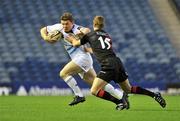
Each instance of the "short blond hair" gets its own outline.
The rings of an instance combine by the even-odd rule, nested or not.
[[[96,27],[101,30],[104,26],[105,22],[105,20],[103,16],[95,16],[93,20],[93,24],[95,28]]]

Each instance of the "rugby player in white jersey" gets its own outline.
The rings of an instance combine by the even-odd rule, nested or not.
[[[67,84],[73,91],[75,95],[74,100],[68,105],[74,105],[85,101],[85,98],[75,79],[74,80],[73,75],[78,74],[79,74],[82,79],[90,85],[92,85],[93,81],[96,76],[96,73],[93,68],[93,61],[90,52],[92,52],[91,48],[90,47],[89,49],[87,45],[83,45],[78,47],[71,46],[73,45],[64,38],[68,37],[68,36],[73,34],[76,35],[80,35],[77,37],[82,37],[80,36],[90,32],[90,29],[75,24],[74,21],[72,14],[68,12],[67,12],[62,15],[60,19],[60,23],[44,27],[40,30],[41,35],[43,39],[51,43],[58,41],[55,35],[48,34],[56,31],[61,32],[62,36],[63,34],[63,39],[61,39],[63,42],[65,48],[69,55],[71,59],[71,61],[67,63],[64,67],[60,72],[60,76]],[[108,92],[111,95],[115,97],[119,100],[118,103],[124,101],[128,102],[127,98],[125,94],[122,97],[122,93],[118,90],[116,89],[111,85],[109,84],[105,86],[104,90]],[[113,103],[117,103],[117,101]]]

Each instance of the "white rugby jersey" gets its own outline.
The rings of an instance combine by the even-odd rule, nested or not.
[[[67,35],[68,37],[68,33],[64,32],[64,30],[62,24],[58,23],[59,24],[55,24],[53,25],[47,26],[47,32],[52,32],[56,30],[60,31],[63,35],[64,36],[63,39],[63,43],[66,50],[72,59],[76,56],[81,56],[85,55],[88,56],[86,55],[90,56],[90,53],[86,52],[85,53],[84,47],[88,45],[82,45],[78,47],[75,47],[69,42],[65,39],[66,37]],[[72,30],[71,29],[71,34],[75,34],[79,33],[79,28],[83,27],[75,24],[74,23]]]

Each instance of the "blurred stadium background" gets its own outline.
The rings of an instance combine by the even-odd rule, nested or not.
[[[69,60],[69,59],[60,42],[53,45],[45,42],[41,39],[39,31],[41,27],[59,22],[59,18],[63,12],[72,12],[76,20],[75,22],[80,25],[87,26],[92,28],[91,24],[92,18],[96,15],[103,15],[106,19],[106,29],[111,35],[114,41],[114,49],[118,55],[123,61],[129,74],[129,78],[131,82],[151,89],[159,90],[171,93],[180,93],[180,38],[179,34],[180,30],[179,16],[180,8],[180,0],[1,0],[0,3],[0,95],[18,94],[19,95],[61,95],[70,94],[71,92],[68,87],[58,75],[61,69]],[[81,88],[85,89],[85,90],[89,88],[83,81],[76,77]],[[100,67],[95,67],[96,71]]]

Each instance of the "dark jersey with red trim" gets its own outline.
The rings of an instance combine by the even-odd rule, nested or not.
[[[93,31],[85,35],[81,40],[81,44],[84,44],[88,42],[90,45],[92,49],[94,54],[99,62],[101,62],[105,59],[109,57],[116,57],[115,53],[113,51],[112,46],[112,42],[111,38],[108,33],[103,30],[99,30],[101,31]]]

